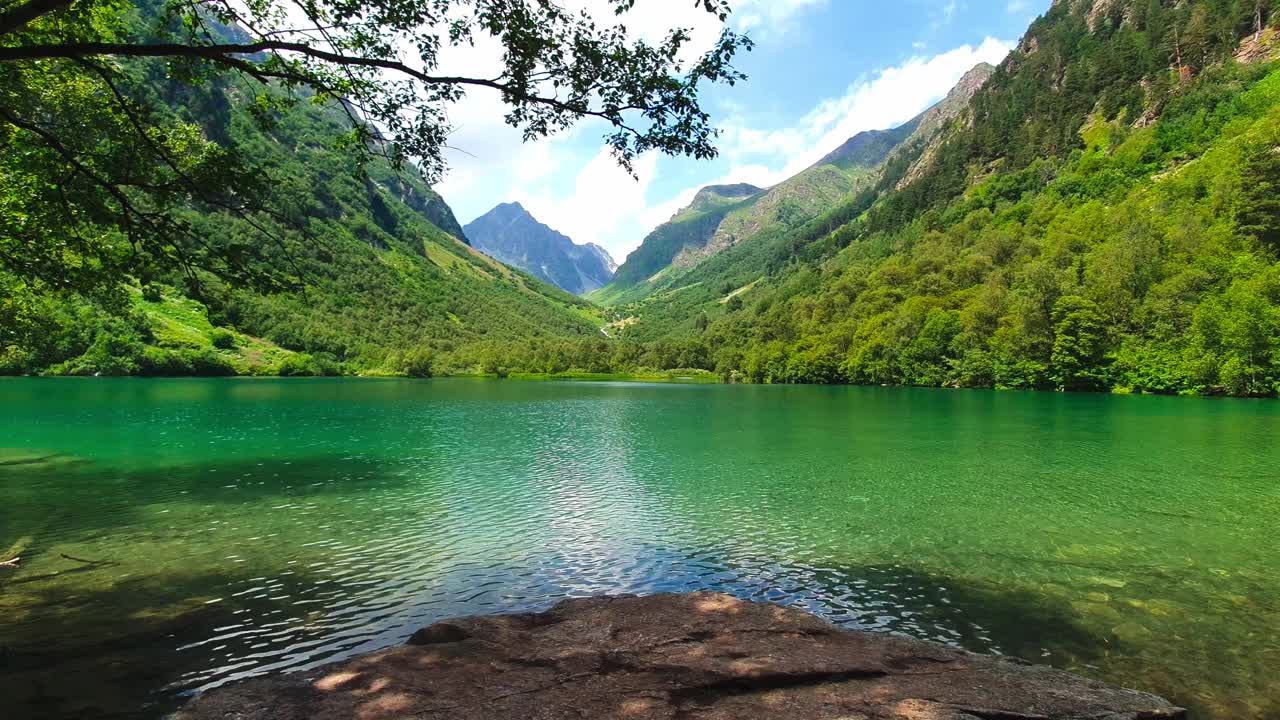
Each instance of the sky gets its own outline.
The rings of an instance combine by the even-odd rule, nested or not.
[[[733,12],[726,24],[751,36],[757,46],[734,63],[749,79],[732,87],[705,86],[698,98],[719,131],[719,157],[704,161],[649,153],[636,159],[634,178],[618,167],[602,143],[607,124],[592,120],[547,139],[529,143],[503,122],[504,107],[497,94],[478,88],[450,109],[449,171],[437,189],[464,225],[502,202],[518,202],[542,222],[580,242],[603,245],[620,264],[648,232],[689,203],[700,186],[743,181],[767,188],[807,167],[860,131],[896,127],[940,99],[968,69],[980,62],[998,63],[1015,44],[1033,19],[1049,8],[1049,0],[732,0]],[[695,47],[711,47],[723,25],[691,0],[642,0],[622,19],[633,35],[656,41],[674,26],[692,28]],[[499,49],[494,43],[478,43],[473,47],[455,48],[442,60],[441,69],[475,74],[500,69]]]

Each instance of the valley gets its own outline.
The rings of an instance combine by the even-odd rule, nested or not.
[[[309,177],[308,230],[282,230],[283,245],[259,248],[255,269],[287,279],[280,291],[164,274],[116,292],[111,300],[40,290],[6,274],[4,372],[58,374],[456,374],[708,372],[736,382],[888,384],[1259,396],[1275,394],[1279,378],[1275,224],[1267,189],[1276,187],[1276,30],[1246,34],[1206,8],[1120,3],[1058,2],[1030,27],[1019,45],[999,66],[975,66],[942,101],[901,126],[860,133],[799,174],[767,189],[739,183],[706,187],[617,266],[602,248],[576,244],[515,205],[501,205],[463,229],[430,188],[376,161],[363,177],[322,146],[270,162],[280,176]],[[205,89],[199,102],[223,104],[205,130],[261,157],[308,134],[336,132],[336,110],[297,107],[266,132],[237,121],[234,86]],[[1200,41],[1198,60],[1171,74],[1164,52],[1176,28]],[[233,238],[244,224],[213,213],[199,220],[218,236]]]
[[[859,4],[834,0],[562,3],[530,0],[0,0],[0,552],[0,715],[17,720],[327,717],[337,720],[765,717],[1266,720],[1280,718],[1280,485],[1280,0],[1010,0]]]

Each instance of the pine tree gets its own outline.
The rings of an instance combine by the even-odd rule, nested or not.
[[[1280,251],[1280,147],[1269,147],[1265,145],[1253,146],[1245,153],[1241,174],[1242,190],[1236,214],[1237,226],[1242,234],[1251,235],[1265,245]]]

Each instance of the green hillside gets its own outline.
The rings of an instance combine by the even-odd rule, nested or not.
[[[750,184],[702,187],[691,203],[644,238],[641,246],[631,253],[617,270],[610,284],[588,295],[589,299],[604,305],[614,305],[647,294],[649,285],[656,280],[653,276],[667,268],[681,253],[702,248],[710,240],[727,214],[736,209],[749,206],[763,191]]]
[[[363,172],[340,142],[343,106],[275,103],[228,86],[185,85],[154,75],[140,79],[184,124],[241,156],[257,158],[276,210],[248,218],[193,204],[188,217],[208,252],[236,259],[251,282],[231,282],[176,266],[145,278],[122,277],[116,293],[81,293],[0,274],[0,369],[5,372],[184,374],[247,372],[620,372],[698,369],[741,381],[855,383],[1271,396],[1280,378],[1280,38],[1280,13],[1254,0],[1059,0],[996,69],[976,68],[948,99],[903,128],[857,136],[818,165],[766,191],[749,186],[714,186],[649,236],[606,286],[581,301],[467,247],[448,208],[425,184],[375,160]],[[0,169],[19,180],[28,155],[0,158]],[[49,78],[74,99],[74,75]]]
[[[1059,2],[1039,21],[936,144],[892,159],[875,187],[831,208],[824,217],[761,243],[731,248],[698,267],[673,288],[630,307],[626,337],[696,337],[722,374],[757,382],[838,382],[1272,395],[1280,378],[1280,267],[1275,262],[1280,229],[1275,190],[1280,187],[1280,74],[1274,61],[1275,29],[1255,40],[1250,30],[1252,3]],[[1184,66],[1169,67],[1176,35]]]
[[[350,372],[428,374],[460,347],[490,339],[598,336],[598,318],[589,304],[469,248],[448,206],[415,175],[378,160],[361,168],[354,152],[342,148],[344,110],[332,104],[280,104],[265,125],[260,121],[261,103],[234,84],[186,88],[176,97],[163,78],[144,78],[139,86],[169,99],[176,117],[240,156],[254,158],[279,213],[243,217],[202,207],[186,214],[195,234],[214,250],[243,247],[242,263],[259,277],[273,278],[273,283],[226,283],[208,273],[171,270],[146,279],[124,276],[115,292],[79,294],[0,274],[0,373],[136,374],[325,373]]]
[[[993,69],[983,63],[968,72],[946,98],[908,122],[891,129],[860,132],[803,171],[764,191],[755,190],[744,202],[715,202],[725,188],[751,188],[747,186],[714,186],[702,189],[691,205],[644,239],[610,285],[590,297],[607,306],[626,306],[659,294],[670,297],[670,292],[713,279],[716,284],[745,279],[699,269],[703,262],[732,247],[747,246],[734,267],[749,265],[770,252],[779,239],[874,182],[883,163],[898,150],[927,142],[944,122],[960,110]],[[619,311],[627,315],[636,309],[624,307]],[[679,312],[687,309],[681,301]]]

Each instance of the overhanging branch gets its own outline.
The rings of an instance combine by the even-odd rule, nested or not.
[[[41,16],[66,7],[71,4],[73,0],[32,0],[17,7],[0,13],[0,36],[19,29]]]
[[[622,122],[619,113],[632,110],[648,111],[657,109],[661,106],[628,105],[623,107],[598,110],[555,98],[531,94],[519,87],[489,79],[460,76],[442,76],[430,75],[396,60],[346,55],[317,48],[301,43],[271,40],[261,40],[252,43],[196,45],[170,43],[148,44],[96,43],[77,43],[0,47],[0,62],[48,59],[73,59],[98,56],[147,57],[178,57],[202,59],[243,68],[244,61],[236,56],[250,55],[262,52],[291,52],[338,65],[376,68],[401,73],[428,85],[457,85],[486,87],[523,102],[545,105],[580,116],[600,117],[626,132],[639,136],[643,134]]]

